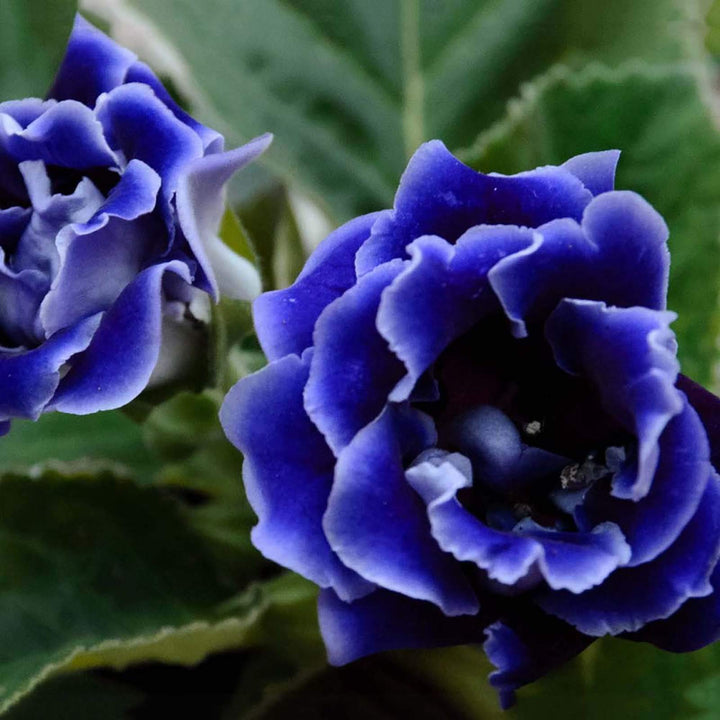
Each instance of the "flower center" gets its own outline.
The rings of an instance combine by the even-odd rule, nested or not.
[[[466,508],[490,526],[505,530],[522,529],[524,522],[558,530],[576,530],[573,512],[590,488],[600,482],[607,482],[624,461],[631,438],[603,409],[596,391],[586,379],[568,375],[557,367],[551,349],[545,340],[513,338],[503,323],[493,321],[479,326],[452,344],[439,359],[433,370],[437,386],[436,400],[413,403],[432,417],[436,424],[439,448],[449,452],[460,452],[471,461],[474,486],[459,492],[459,499]]]

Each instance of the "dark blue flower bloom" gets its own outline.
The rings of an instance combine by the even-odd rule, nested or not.
[[[226,398],[221,417],[229,438],[246,454],[243,472],[248,496],[260,519],[252,538],[263,554],[321,585],[320,622],[331,662],[341,664],[384,649],[480,642],[498,670],[490,676],[506,706],[516,690],[582,650],[595,638],[609,633],[683,652],[712,642],[720,633],[719,572],[715,572],[720,546],[720,400],[679,374],[671,312],[665,309],[669,261],[666,224],[638,194],[613,190],[617,152],[590,153],[564,163],[513,176],[474,173],[434,140],[419,149],[404,174],[392,210],[358,218],[337,230],[316,250],[293,287],[261,296],[253,305],[257,331],[270,365],[240,382]]]
[[[254,159],[268,145],[269,137],[261,137],[236,150],[223,152],[223,137],[193,120],[177,106],[147,67],[81,18],[77,19],[63,63],[47,100],[27,99],[0,103],[0,422],[16,417],[36,418],[47,409],[83,414],[124,405],[145,388],[158,360],[163,318],[183,316],[188,303],[198,294],[216,297],[220,289],[248,299],[260,292],[255,268],[226,248],[216,235],[224,205],[223,187],[233,172]],[[216,268],[237,272],[235,284],[220,288],[226,278]]]

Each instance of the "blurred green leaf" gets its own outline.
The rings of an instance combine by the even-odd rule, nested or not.
[[[125,720],[134,716],[133,712],[143,700],[143,693],[136,689],[87,674],[76,674],[50,679],[3,715],[4,720],[37,720],[41,718],[51,718],[57,720]]]
[[[0,472],[25,470],[35,465],[50,462],[75,462],[99,464],[118,464],[136,476],[139,480],[148,481],[153,472],[159,468],[158,459],[150,453],[143,442],[141,427],[118,411],[108,411],[85,416],[51,413],[41,416],[38,421],[19,420],[13,421],[10,433],[2,439],[2,452],[0,456]]]
[[[0,483],[0,566],[0,638],[0,711],[12,705],[42,679],[71,664],[88,651],[123,645],[206,619],[214,619],[214,607],[232,593],[219,579],[197,536],[182,523],[174,504],[153,489],[143,489],[105,473],[68,478],[47,470],[39,479],[6,476]]]
[[[32,96],[43,97],[49,89],[62,57],[69,37],[77,5],[76,0],[1,0],[0,5],[0,101]]]
[[[253,708],[224,715],[225,720],[274,720],[340,718],[351,720],[398,720],[411,717],[417,720],[511,720],[500,709],[494,692],[484,680],[482,674],[486,665],[479,653],[469,648],[454,648],[442,650],[401,653],[387,653],[363,659],[342,668],[312,668],[285,683],[269,687],[263,701]]]
[[[698,720],[717,716],[719,696],[712,691],[711,684],[717,677],[720,655],[717,647],[712,647],[693,653],[680,655],[661,651],[647,644],[630,642],[618,639],[605,639],[597,642],[576,660],[518,693],[518,704],[508,715],[507,720],[543,720],[550,718],[557,720],[605,720],[610,717],[638,720]],[[714,710],[712,714],[705,716],[697,714],[700,709]],[[699,684],[711,692],[698,692]]]
[[[148,417],[144,431],[147,443],[167,461],[155,476],[156,485],[168,489],[186,500],[178,509],[185,521],[202,536],[225,582],[237,588],[245,587],[268,564],[250,542],[250,530],[257,520],[243,492],[241,477],[242,455],[227,441],[217,416],[223,395],[210,391],[202,394],[182,393],[154,409]]]
[[[700,30],[691,17],[699,0],[532,0],[209,0],[201,5],[192,0],[130,0],[134,8],[146,15],[183,55],[198,90],[191,99],[195,111],[237,143],[269,130],[276,134],[274,146],[264,158],[283,178],[298,182],[332,210],[337,220],[388,205],[408,156],[424,139],[439,137],[452,147],[467,145],[484,128],[499,117],[519,86],[560,60],[577,64],[593,59],[612,63],[629,58],[672,61],[684,58]]]
[[[270,290],[288,286],[294,281],[302,268],[306,257],[286,187],[276,183],[264,192],[256,194],[253,199],[243,203],[239,210],[243,225],[247,230],[257,254],[264,290]]]
[[[244,257],[252,262],[256,262],[256,256],[246,232],[235,212],[230,207],[226,207],[221,223],[219,234],[224,243],[240,256]]]
[[[706,39],[706,45],[708,50],[716,59],[720,60],[720,0],[714,0],[711,5],[706,17],[708,28]]]
[[[152,410],[145,423],[142,430],[147,444],[165,460],[180,460],[189,456],[205,443],[221,439],[223,434],[217,419],[218,401],[209,394],[196,394],[183,391]]]
[[[701,96],[693,72],[677,68],[653,70],[634,64],[616,72],[594,66],[578,74],[559,67],[536,83],[526,86],[520,99],[511,103],[506,119],[480,136],[474,147],[460,156],[477,169],[512,173],[539,165],[560,163],[578,153],[609,148],[622,149],[616,187],[638,191],[662,213],[670,228],[670,247],[672,255],[669,307],[680,314],[673,326],[678,336],[683,371],[699,382],[709,384],[718,355],[716,340],[720,326],[718,291],[720,284],[720,135]]]

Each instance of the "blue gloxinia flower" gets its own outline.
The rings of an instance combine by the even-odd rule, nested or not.
[[[478,173],[460,163],[436,140],[419,148],[403,176],[392,210],[357,218],[327,237],[292,287],[260,296],[253,305],[257,331],[270,364],[233,387],[221,411],[226,434],[245,453],[244,476],[248,497],[260,519],[252,538],[263,554],[320,584],[319,620],[331,662],[341,664],[384,649],[482,642],[497,671],[490,676],[505,706],[512,702],[514,689],[537,678],[602,635],[619,635],[676,651],[693,650],[720,635],[720,571],[715,571],[720,545],[720,400],[679,373],[671,313],[665,309],[668,273],[667,228],[659,214],[636,193],[613,190],[617,151],[592,153],[514,176]]]
[[[216,235],[224,205],[223,187],[232,173],[255,158],[270,142],[263,136],[234,151],[223,152],[223,137],[192,119],[174,103],[152,72],[134,56],[78,16],[62,65],[47,100],[27,99],[0,103],[0,420],[5,428],[12,417],[36,418],[47,408],[82,414],[124,405],[144,389],[159,358],[162,318],[182,316],[196,293],[217,297],[219,290],[250,299],[260,292],[259,280],[253,265],[228,250]]]

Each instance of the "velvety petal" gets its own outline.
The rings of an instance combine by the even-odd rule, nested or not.
[[[546,611],[570,623],[583,633],[594,636],[637,631],[649,622],[666,618],[675,613],[688,599],[708,596],[713,590],[709,580],[720,554],[720,486],[716,481],[706,484],[706,490],[696,513],[673,545],[655,560],[633,568],[622,568],[616,571],[599,586],[577,595],[564,591],[547,592],[536,597],[537,604]]]
[[[204,276],[206,283],[195,282],[217,299],[219,293],[234,299],[251,300],[261,292],[260,279],[256,269],[249,261],[231,252],[217,235],[225,207],[225,185],[234,173],[257,158],[270,144],[273,136],[266,134],[255,139],[243,146],[229,152],[212,154],[196,160],[187,167],[180,177],[176,198],[176,205],[179,223]]]
[[[156,96],[170,109],[177,119],[194,130],[202,140],[206,154],[222,152],[224,144],[224,137],[216,131],[203,125],[193,118],[180,108],[148,66],[141,62],[135,62],[129,69],[125,78],[126,83],[138,82],[148,85],[152,88]]]
[[[592,639],[578,632],[574,628],[551,617],[539,615],[532,611],[511,622],[497,622],[489,626],[486,631],[487,639],[482,648],[497,669],[489,677],[490,683],[497,689],[502,708],[507,709],[515,703],[515,690],[545,675],[551,670],[575,657],[591,643]]]
[[[309,379],[305,391],[305,407],[312,420],[325,436],[336,455],[350,442],[358,431],[379,415],[387,401],[389,393],[403,374],[403,367],[376,328],[376,317],[382,292],[405,267],[403,261],[396,261],[377,268],[325,308],[317,321],[313,337],[315,349]]]
[[[25,181],[32,204],[33,211],[30,222],[23,233],[12,255],[12,268],[18,271],[26,270],[44,273],[47,279],[47,288],[57,272],[59,265],[59,255],[56,245],[56,236],[68,225],[87,222],[104,202],[104,197],[88,177],[83,178],[70,195],[52,194],[49,179],[43,161],[24,161],[19,167]]]
[[[652,643],[660,648],[674,652],[691,652],[706,646],[720,639],[720,564],[716,564],[715,569],[711,577],[712,593],[704,597],[691,599],[685,602],[679,610],[666,619],[647,624],[637,632],[624,635],[628,639]],[[716,476],[712,481],[716,484],[719,480]]]
[[[683,397],[684,410],[670,420],[659,440],[659,461],[649,493],[642,499],[636,502],[611,497],[604,485],[593,486],[587,493],[582,503],[575,509],[575,518],[580,529],[587,529],[602,521],[613,521],[621,527],[633,551],[629,566],[639,565],[655,558],[672,544],[695,513],[703,497],[711,470],[708,460],[708,447],[701,422],[696,413]]]
[[[421,376],[450,342],[474,325],[482,316],[498,310],[498,303],[487,282],[487,272],[500,259],[532,244],[532,230],[510,226],[481,226],[469,230],[453,245],[436,236],[423,236],[412,242],[407,249],[412,262],[383,294],[377,317],[377,326],[392,350],[405,363],[407,374],[390,394],[393,402],[406,399]]]
[[[11,129],[5,122],[3,129],[4,138],[2,143],[9,153],[19,162],[30,160],[41,160],[45,163],[67,168],[86,169],[97,167],[112,167],[117,165],[118,160],[104,137],[103,128],[92,110],[81,103],[73,100],[67,100],[51,106],[40,116],[25,128]]]
[[[593,195],[597,195],[614,190],[616,167],[621,154],[619,150],[605,150],[607,151],[591,152],[575,156],[564,163],[561,167],[576,176]]]
[[[642,307],[624,308],[607,307],[604,303],[578,300],[563,300],[546,323],[546,335],[553,349],[558,365],[567,372],[585,376],[598,388],[604,409],[638,439],[637,473],[620,473],[614,478],[612,492],[617,497],[634,500],[644,497],[650,489],[659,458],[658,440],[670,419],[683,410],[682,396],[674,386],[679,367],[676,357],[676,342],[669,325],[675,316],[671,313],[657,311]]]
[[[52,236],[64,226],[73,223],[87,222],[106,200],[103,195],[88,177],[83,177],[72,192],[68,194],[53,193],[50,179],[43,161],[23,161],[18,166],[24,180],[31,203],[33,216],[31,222],[38,231]]]
[[[96,113],[105,130],[106,136],[114,148],[121,150],[127,160],[138,159],[150,166],[161,176],[163,182],[161,190],[164,198],[169,202],[177,187],[179,179],[189,163],[203,156],[202,141],[192,130],[175,118],[172,112],[156,97],[150,87],[136,83],[116,87],[100,99]]]
[[[482,619],[475,616],[449,617],[431,603],[411,599],[402,595],[379,589],[363,598],[350,603],[343,602],[331,589],[320,592],[318,607],[320,629],[328,654],[328,659],[331,665],[343,665],[371,654],[393,649],[439,647],[465,644],[482,641],[484,634]]]
[[[449,555],[441,551],[432,536],[424,505],[419,497],[406,481],[403,468],[403,456],[413,456],[434,441],[420,414],[413,410],[407,415],[397,408],[389,406],[379,418],[359,432],[338,457],[333,485],[323,526],[330,545],[344,563],[368,580],[382,587],[413,598],[433,602],[448,615],[477,613],[477,600],[459,564]]]
[[[6,352],[0,353],[0,416],[2,420],[15,417],[37,419],[46,407],[57,387],[60,380],[60,369],[73,356],[87,347],[100,321],[99,316],[93,316],[55,335],[39,347],[30,351],[10,353]]]
[[[371,237],[358,253],[356,266],[359,277],[389,259],[407,257],[406,246],[416,238],[425,235],[437,235],[453,243],[469,228],[483,224],[493,224],[537,227],[554,219],[567,217],[579,220],[592,195],[572,173],[557,167],[546,167],[512,176],[487,175],[474,171],[456,159],[438,139],[421,146],[412,157],[402,177],[395,199],[393,212],[382,218],[375,224]]]
[[[259,340],[265,353],[271,361],[290,353],[300,354],[312,344],[312,334],[316,321],[324,308],[356,283],[354,264],[356,251],[368,238],[373,225],[381,213],[374,213],[353,219],[330,234],[313,252],[295,283],[288,288],[265,293],[255,300],[253,307],[254,320]]]
[[[0,317],[2,324],[1,346],[23,346],[32,347],[44,338],[38,336],[35,325],[38,308],[47,289],[48,283],[46,275],[42,271],[30,269],[15,272],[6,266],[4,256],[4,251],[0,251]]]
[[[684,375],[678,377],[677,387],[685,393],[691,405],[698,414],[703,424],[710,446],[710,456],[711,462],[717,471],[720,472],[720,399]]]
[[[374,587],[344,566],[330,548],[322,529],[322,520],[333,480],[335,458],[305,412],[302,402],[302,391],[308,376],[310,355],[306,354],[302,360],[296,355],[290,355],[274,362],[238,383],[225,398],[219,417],[227,436],[244,454],[243,477],[248,499],[260,520],[252,532],[252,543],[267,557],[291,569],[325,588],[333,587],[343,599],[354,599]]]
[[[162,228],[154,227],[151,218],[144,222],[138,219],[154,210],[161,180],[156,172],[140,161],[133,160],[129,164],[119,183],[99,210],[87,223],[76,223],[66,227],[58,234],[56,242],[60,257],[60,269],[40,308],[40,318],[46,333],[50,335],[81,317],[106,310],[145,266],[147,261],[162,252]]]
[[[187,266],[178,260],[153,266],[143,271],[126,287],[112,306],[105,314],[87,350],[77,357],[61,382],[51,404],[51,409],[80,415],[120,407],[136,397],[145,387],[157,360],[160,348],[163,301],[162,284],[164,274],[172,271],[190,283]]]
[[[17,166],[17,160],[10,152],[7,146],[8,142],[13,135],[19,132],[49,108],[56,101],[43,101],[37,98],[27,98],[22,100],[17,100],[0,103],[0,191],[4,196],[4,203],[6,207],[12,204],[23,206],[28,205],[28,198],[24,182]]]
[[[9,207],[0,210],[0,247],[7,253],[14,251],[19,239],[26,228],[30,220],[32,212],[31,208],[17,207]]]
[[[509,498],[521,496],[530,491],[549,476],[558,477],[563,468],[571,462],[567,457],[524,444],[515,423],[499,409],[491,405],[479,405],[453,418],[453,422],[443,428],[443,438],[468,458],[471,463],[476,487],[489,489],[501,497]]]
[[[419,492],[426,504],[433,535],[442,549],[450,553],[459,561],[468,561],[487,571],[489,577],[506,585],[513,585],[527,576],[535,566],[552,589],[566,589],[574,593],[579,593],[599,584],[615,569],[628,561],[630,550],[617,526],[606,522],[588,533],[554,532],[536,526],[522,533],[499,531],[488,527],[466,510],[457,499],[457,491],[472,484],[468,471],[462,472],[455,455],[416,464],[406,471],[408,482]]]
[[[5,114],[10,116],[19,124],[21,128],[24,128],[39,117],[57,102],[56,100],[45,100],[38,98],[26,98],[17,100],[11,100],[0,103],[0,114]]]
[[[598,259],[602,259],[603,268],[595,265],[597,286],[608,285],[608,294],[598,299],[624,306],[641,305],[663,311],[666,307],[670,257],[667,245],[669,230],[663,218],[649,203],[636,193],[627,191],[616,191],[596,197],[587,207],[582,220],[582,227],[587,236],[598,248]]]
[[[136,60],[136,56],[116,43],[81,17],[77,15],[66,53],[48,96],[59,100],[75,99],[90,107],[94,106],[99,95],[123,83],[128,70]]]
[[[564,297],[602,301],[622,307],[642,306],[658,310],[665,309],[669,263],[669,256],[666,244],[668,231],[662,217],[639,195],[629,192],[610,192],[593,199],[585,210],[581,225],[567,218],[551,222],[537,229],[533,246],[502,260],[490,271],[490,281],[513,325],[513,333],[520,338],[527,335],[527,322],[541,322]]]

